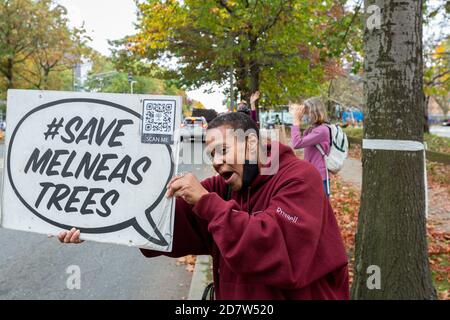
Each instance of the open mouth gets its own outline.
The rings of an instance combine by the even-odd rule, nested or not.
[[[229,183],[232,178],[234,173],[232,172],[224,172],[222,173],[221,174],[221,175],[224,179],[226,183]]]

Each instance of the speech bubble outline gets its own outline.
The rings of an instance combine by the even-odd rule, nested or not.
[[[69,103],[78,103],[76,102],[97,104],[109,106],[131,114],[142,121],[142,116],[138,113],[123,106],[112,102],[98,99],[82,98],[71,98],[58,100],[41,105],[33,109],[29,112],[19,121],[12,134],[9,142],[7,154],[7,167],[8,179],[13,190],[18,198],[25,207],[40,219],[52,225],[65,230],[68,230],[74,227],[80,230],[80,232],[88,234],[102,234],[116,232],[127,228],[132,227],[142,236],[149,241],[160,246],[167,246],[168,242],[163,236],[157,227],[151,215],[152,211],[158,206],[164,197],[167,191],[166,186],[153,204],[145,210],[146,217],[157,237],[156,239],[146,232],[138,223],[136,217],[114,225],[96,228],[87,228],[65,225],[50,219],[41,214],[31,206],[25,200],[18,191],[13,181],[11,170],[11,155],[13,148],[14,139],[19,129],[26,119],[35,113],[50,107],[60,106]],[[171,168],[170,173],[165,185],[167,185],[172,177],[175,169],[172,150],[170,146],[166,145],[171,161]]]

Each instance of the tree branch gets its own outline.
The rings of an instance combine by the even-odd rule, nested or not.
[[[435,76],[429,81],[426,82],[426,85],[429,86],[434,86],[442,84],[446,82],[447,81],[442,82],[440,81],[436,82],[434,81],[438,80],[444,76],[448,74],[450,74],[450,70],[447,70]]]
[[[223,7],[230,15],[235,15],[235,13],[227,4],[226,0],[217,0],[217,3]]]
[[[284,1],[282,0],[280,0],[280,4],[278,10],[272,20],[267,24],[261,27],[258,32],[258,35],[266,32],[275,25],[278,21],[284,8]]]

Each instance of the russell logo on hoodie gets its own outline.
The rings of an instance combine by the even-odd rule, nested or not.
[[[298,221],[298,217],[292,216],[288,214],[282,209],[279,206],[277,209],[277,213],[281,215],[284,218],[290,221],[290,222],[297,223]]]

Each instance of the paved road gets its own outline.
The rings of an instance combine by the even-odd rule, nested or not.
[[[45,236],[22,232],[0,229],[0,299],[178,299],[187,298],[192,275],[185,271],[185,266],[176,266],[176,260],[163,257],[151,259],[144,258],[137,249],[120,246],[85,242],[81,245],[63,245],[58,243],[56,239],[49,239]],[[81,273],[81,290],[67,290],[66,282],[69,276],[66,272],[67,268],[72,265],[80,266]],[[202,164],[196,165],[182,164],[179,171],[194,171],[201,179],[212,174],[210,167]],[[2,159],[4,146],[0,145],[0,156]],[[190,148],[190,143],[183,146]],[[0,165],[4,161],[0,159]]]

